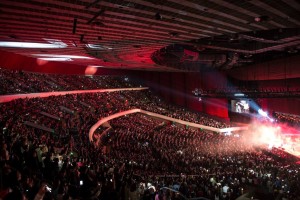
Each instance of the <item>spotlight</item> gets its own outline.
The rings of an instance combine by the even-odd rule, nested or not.
[[[267,112],[266,112],[261,109],[259,109],[258,112],[261,116],[266,117],[268,116]]]

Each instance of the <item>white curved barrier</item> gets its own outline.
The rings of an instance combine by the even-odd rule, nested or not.
[[[89,138],[90,142],[93,142],[93,135],[96,129],[104,123],[112,119],[120,117],[125,115],[134,113],[139,112],[140,112],[140,109],[134,109],[130,110],[117,113],[101,119],[95,124],[90,128],[89,134]]]
[[[90,142],[93,142],[93,135],[96,129],[104,123],[112,119],[120,117],[126,115],[134,113],[142,113],[147,115],[152,116],[170,121],[172,121],[183,125],[187,125],[192,127],[199,128],[216,132],[226,132],[233,131],[246,130],[249,128],[247,127],[233,127],[221,129],[216,128],[198,124],[181,120],[173,118],[155,113],[138,109],[131,109],[133,110],[129,110],[117,113],[101,119],[95,124],[90,128],[89,134],[89,138]]]

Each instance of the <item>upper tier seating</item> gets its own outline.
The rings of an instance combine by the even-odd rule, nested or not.
[[[43,74],[37,73],[27,72],[21,71],[11,70],[0,68],[0,81],[1,79],[0,95],[9,94],[35,93],[42,92],[60,91],[83,90],[99,89],[114,88],[123,88],[140,87],[128,81],[130,80],[125,76],[94,76],[72,75]]]

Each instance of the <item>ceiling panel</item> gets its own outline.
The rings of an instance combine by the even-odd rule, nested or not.
[[[34,57],[34,54],[46,53],[55,55],[59,54],[86,55],[94,58],[87,60],[72,60],[80,65],[101,64],[107,68],[116,67],[132,69],[148,69],[170,71],[178,71],[178,69],[156,64],[152,60],[153,53],[168,46],[175,44],[184,44],[205,38],[211,38],[248,32],[253,32],[284,28],[296,28],[300,26],[300,5],[298,1],[292,0],[261,1],[255,0],[163,0],[45,0],[1,0],[0,5],[0,41],[21,42],[31,42],[48,43],[44,38],[60,41],[67,45],[64,49],[15,48],[0,47],[3,50]],[[255,18],[266,15],[268,20],[256,23]],[[99,49],[92,49],[86,46],[88,44],[97,45]]]

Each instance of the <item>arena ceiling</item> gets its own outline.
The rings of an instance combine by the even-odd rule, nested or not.
[[[255,55],[261,53],[280,52],[280,56],[287,56],[291,54],[298,54],[300,42],[300,3],[296,0],[181,0],[66,0],[0,0],[0,48],[6,51],[47,60],[58,60],[86,66],[90,65],[110,68],[173,71],[181,70],[186,71],[191,69],[180,66],[174,66],[164,60],[166,51],[174,46],[179,48],[178,52],[172,52],[173,56],[180,57],[178,62],[199,62],[196,68],[203,65],[220,69],[227,69],[244,65],[240,63],[233,65],[232,61],[238,61],[235,55],[244,59],[243,63],[256,61],[244,61],[252,56],[256,60]],[[33,43],[42,43],[43,47],[39,46],[35,47]],[[22,47],[17,47],[22,42],[28,42],[22,44]]]

